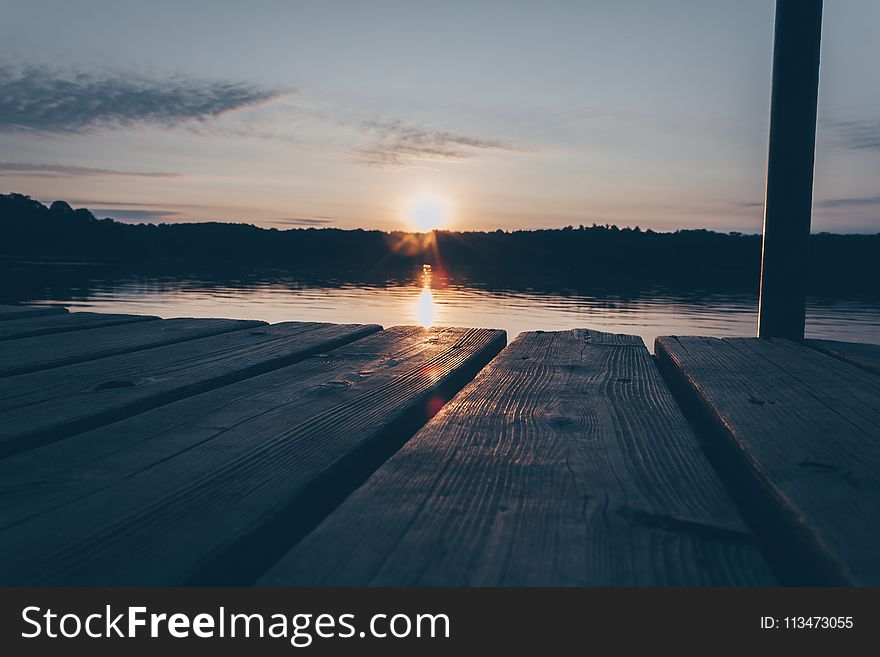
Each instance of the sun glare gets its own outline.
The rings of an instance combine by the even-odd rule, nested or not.
[[[405,209],[405,218],[413,229],[420,232],[426,232],[444,227],[449,224],[451,212],[450,205],[445,199],[431,195],[425,195],[412,200]]]

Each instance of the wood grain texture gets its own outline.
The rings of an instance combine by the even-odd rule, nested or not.
[[[768,584],[774,581],[753,540],[709,465],[640,338],[582,330],[522,334],[393,457],[257,582],[263,585],[421,586],[700,585]]]
[[[22,319],[12,322],[0,322],[0,340],[7,340],[95,328],[136,322],[155,321],[159,317],[142,315],[111,314],[84,312],[48,315]]]
[[[880,559],[876,550],[880,540],[880,377],[825,354],[788,340],[726,339],[687,337],[661,337],[656,342],[657,359],[673,381],[676,376],[686,394],[682,401],[691,406],[710,429],[708,435],[738,463],[731,484],[740,487],[752,503],[746,513],[757,518],[772,513],[771,522],[763,524],[767,544],[776,546],[784,559],[799,562],[799,583],[880,584]]]
[[[114,584],[244,583],[255,578],[328,510],[360,482],[505,345],[504,332],[479,329],[429,329],[397,326],[285,368],[177,402],[12,459],[3,465],[4,499],[11,493],[16,502],[4,504],[0,532],[0,581],[5,583]]]
[[[266,324],[259,321],[219,319],[177,318],[157,322],[126,324],[119,326],[109,326],[81,331],[18,339],[13,342],[0,342],[0,376],[9,376],[53,368],[156,347]]]
[[[331,349],[379,330],[376,325],[344,325],[291,322],[273,325],[263,325],[97,360],[0,379],[0,455],[6,456],[112,422],[132,414],[293,363],[312,353]]]
[[[17,320],[31,317],[63,314],[68,312],[66,308],[59,306],[38,306],[16,305],[0,305],[0,321],[13,320]]]
[[[804,343],[810,347],[866,370],[875,374],[880,374],[880,345],[873,344],[855,343],[830,340],[808,339]]]

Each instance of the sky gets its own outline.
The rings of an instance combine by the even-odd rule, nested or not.
[[[770,0],[653,0],[505,2],[343,1],[168,2],[0,0],[0,192],[20,192],[45,202],[60,199],[124,221],[244,221],[268,227],[412,228],[420,217],[439,215],[451,230],[538,228],[597,223],[667,230],[695,227],[760,233],[766,168],[774,3]],[[874,38],[880,15],[877,0],[832,0],[825,3],[813,223],[813,231],[880,232],[880,41]]]

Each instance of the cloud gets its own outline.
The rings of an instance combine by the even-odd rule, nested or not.
[[[181,174],[168,172],[141,172],[55,164],[7,162],[0,162],[0,175],[24,176],[59,177],[104,176],[122,176],[156,178],[170,178],[182,176]]]
[[[870,197],[855,197],[832,199],[818,201],[815,205],[820,208],[865,207],[880,206],[880,196],[872,196]]]
[[[133,209],[113,208],[96,208],[90,210],[94,216],[101,218],[109,217],[120,221],[137,222],[157,223],[180,214],[179,212],[166,210]]]
[[[474,157],[479,151],[494,150],[513,151],[517,149],[499,140],[473,137],[449,131],[442,131],[396,121],[386,122],[368,121],[361,124],[361,130],[373,138],[373,143],[366,147],[356,151],[357,159],[367,165],[385,168],[400,168],[412,165],[425,160],[433,161],[442,160],[462,160]]]
[[[335,220],[328,217],[312,217],[308,218],[285,218],[275,219],[268,223],[280,225],[303,226],[312,227],[317,226],[321,226],[335,223]]]
[[[373,167],[396,169],[440,161],[464,161],[489,151],[522,151],[501,140],[430,127],[416,123],[371,116],[352,117],[350,111],[341,110],[332,104],[310,100],[307,93],[265,88],[240,82],[194,78],[179,75],[162,79],[124,72],[89,73],[43,67],[22,67],[0,66],[0,133],[28,132],[49,135],[90,133],[97,130],[143,125],[184,128],[194,133],[299,142],[316,131],[315,122],[353,129],[361,136],[351,147],[357,162]],[[159,172],[138,173],[70,166],[8,163],[1,170],[20,175],[68,176],[95,175],[139,175],[153,177],[172,175]],[[210,119],[243,110],[252,110],[238,118],[216,123]]]
[[[854,120],[828,122],[828,125],[836,132],[839,144],[850,150],[880,150],[880,121]]]
[[[853,207],[868,207],[880,205],[880,196],[871,196],[869,197],[853,197],[819,200],[814,200],[813,204],[815,208],[827,209]],[[735,207],[745,209],[756,209],[764,207],[764,201],[759,202],[741,202],[734,204]]]
[[[129,207],[137,208],[146,207],[153,207],[155,208],[162,207],[156,204],[141,202],[130,202],[118,200],[98,199],[68,198],[66,201],[75,207]],[[202,207],[200,206],[188,206],[191,207]]]
[[[47,134],[69,134],[88,133],[98,129],[146,125],[168,127],[183,126],[196,133],[299,141],[302,136],[289,134],[291,124],[314,119],[327,123],[354,128],[367,137],[368,143],[353,152],[360,163],[383,168],[399,168],[416,165],[426,161],[459,161],[472,158],[485,151],[519,150],[500,140],[473,136],[401,121],[369,117],[353,122],[339,115],[340,111],[331,104],[311,102],[288,90],[268,89],[240,82],[193,78],[179,75],[161,79],[123,72],[88,73],[31,66],[20,68],[0,65],[0,133],[26,131]],[[15,172],[45,175],[130,175],[125,173],[77,167],[20,164]],[[294,102],[282,103],[255,114],[248,113],[247,121],[214,123],[209,120],[239,110],[254,109],[294,95]]]
[[[50,133],[78,133],[106,127],[117,127],[143,124],[170,127],[190,121],[205,121],[229,112],[266,103],[290,92],[265,89],[245,83],[174,76],[166,79],[154,79],[137,74],[64,72],[43,67],[26,67],[18,70],[8,67],[0,67],[0,132],[35,131]]]

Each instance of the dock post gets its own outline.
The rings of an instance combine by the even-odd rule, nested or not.
[[[758,337],[780,337],[799,340],[804,338],[807,259],[810,232],[822,13],[823,0],[777,0],[774,39],[769,149],[765,201],[758,326]]]

